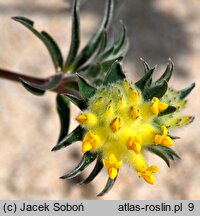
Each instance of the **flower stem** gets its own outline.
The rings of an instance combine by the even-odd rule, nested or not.
[[[48,81],[48,78],[38,78],[29,76],[14,72],[3,69],[0,68],[0,78],[1,78],[17,82],[20,82],[20,78],[27,80],[31,82],[37,83],[38,84],[42,84]]]
[[[3,69],[0,68],[0,78],[6,79],[12,81],[20,83],[21,82],[20,79],[23,79],[36,84],[43,84],[47,82],[48,82],[51,77],[45,78],[39,78],[26,75]],[[69,88],[67,88],[67,85],[70,83],[76,83],[78,79],[76,75],[74,74],[75,75],[66,76],[68,77],[63,77],[63,79],[60,85],[54,89],[51,89],[51,91],[59,94],[71,94],[77,97],[81,97],[80,96],[79,92],[73,89]]]

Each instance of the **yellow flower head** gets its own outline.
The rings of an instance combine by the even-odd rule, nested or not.
[[[71,140],[75,141],[82,140],[82,146],[83,158],[75,172],[76,173],[84,168],[97,157],[97,162],[91,174],[85,181],[87,183],[93,179],[100,171],[104,167],[107,171],[108,177],[108,181],[105,188],[101,194],[109,190],[112,186],[117,177],[122,165],[127,163],[135,169],[138,176],[144,179],[148,184],[155,184],[155,175],[158,171],[158,167],[154,165],[149,166],[144,157],[144,152],[151,152],[159,156],[169,165],[169,160],[180,157],[170,148],[174,143],[173,139],[175,138],[171,133],[175,127],[181,127],[191,122],[193,118],[188,116],[181,116],[180,112],[186,103],[184,99],[193,87],[177,92],[168,88],[167,82],[171,76],[173,65],[168,65],[167,69],[160,79],[154,82],[152,80],[153,69],[148,69],[143,78],[134,84],[126,79],[122,71],[121,65],[116,61],[112,66],[102,85],[95,89],[91,86],[82,78],[80,78],[80,86],[82,86],[82,96],[88,104],[82,108],[82,112],[75,118],[80,125],[64,140],[62,146]],[[70,178],[75,175],[73,172],[63,177]],[[145,68],[147,67],[145,62]]]

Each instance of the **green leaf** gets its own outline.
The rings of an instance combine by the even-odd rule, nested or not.
[[[99,49],[96,56],[102,55],[100,54],[103,53],[106,48],[107,44],[107,34],[106,30],[104,30],[102,35],[101,38],[101,42],[99,48]]]
[[[65,65],[65,71],[69,71],[68,70],[74,61],[77,55],[79,49],[80,41],[80,28],[79,11],[79,0],[75,0],[73,1],[72,14],[72,28],[71,43],[69,52]]]
[[[105,61],[100,64],[102,72],[106,73],[104,74],[107,75],[111,68],[113,64],[117,61],[120,63],[122,61],[123,57],[119,57],[119,58],[114,59],[106,61]],[[102,73],[100,75],[102,78]]]
[[[104,81],[104,85],[108,85],[110,83],[114,83],[118,81],[119,80],[124,80],[126,78],[124,73],[123,72],[121,65],[119,62],[120,61],[115,61],[112,65],[106,76]]]
[[[105,28],[106,29],[107,29],[112,18],[114,5],[114,0],[107,0],[106,12],[105,13],[104,18],[100,26],[92,37],[87,44],[80,53],[77,57],[70,70],[72,73],[76,72],[84,63],[90,59],[97,49],[101,42],[101,38]]]
[[[81,70],[79,73],[82,77],[87,78],[94,86],[98,86],[102,85],[105,78],[112,65],[116,60],[121,61],[121,58],[116,59],[100,63],[97,63],[93,65],[89,65]]]
[[[166,92],[168,88],[168,85],[166,81],[164,80],[162,83],[154,85],[149,87],[150,86],[145,87],[142,93],[143,93],[143,96],[145,100],[150,100],[154,97],[156,97],[160,99]]]
[[[162,146],[163,149],[167,154],[170,158],[174,160],[174,156],[175,157],[179,159],[181,159],[179,155],[172,149],[168,147],[164,146]]]
[[[192,83],[190,86],[180,91],[180,96],[179,97],[181,100],[187,97],[191,92],[195,86],[195,83]]]
[[[86,66],[86,67],[81,69],[81,71],[79,73],[82,77],[87,78],[92,84],[93,85],[97,86],[98,84],[99,86],[98,79],[100,77],[99,75],[101,74],[101,77],[105,76],[104,73],[105,72],[101,70],[101,65],[97,63],[98,64],[90,65]]]
[[[81,95],[84,99],[85,100],[87,101],[95,92],[96,90],[96,88],[90,85],[84,78],[79,75],[78,76],[79,80],[78,85],[79,83],[79,90],[81,94]]]
[[[99,157],[98,156],[96,164],[90,175],[84,180],[79,183],[80,184],[87,184],[89,183],[99,174],[103,167],[102,159],[103,158]]]
[[[64,179],[70,179],[78,175],[82,171],[90,164],[96,159],[97,155],[97,153],[87,152],[83,155],[81,162],[80,160],[80,162],[72,171],[65,175],[59,178]]]
[[[170,148],[162,145],[149,145],[151,146],[147,146],[144,148],[151,152],[162,158],[166,163],[168,166],[169,168],[170,166],[170,160],[174,160],[174,157],[178,158],[179,160],[180,158],[176,152]]]
[[[106,61],[107,61],[108,58],[109,60],[110,55],[111,57],[114,49],[114,46],[111,46],[111,47],[107,49],[103,52],[100,54],[99,55],[97,59],[99,62]]]
[[[153,153],[160,157],[161,158],[165,161],[168,167],[170,167],[170,163],[169,159],[165,153],[163,153],[160,149],[154,148],[150,148],[149,146],[148,150]]]
[[[36,89],[41,90],[48,90],[56,88],[60,83],[62,80],[62,73],[59,73],[55,74],[56,75],[50,77],[48,81],[42,84],[33,83],[28,81],[29,80],[21,79],[20,79],[22,83],[26,83],[25,84],[30,86]]]
[[[57,73],[49,78],[48,82],[45,83],[40,85],[36,84],[35,83],[35,87],[39,88],[43,90],[47,90],[56,88],[57,87],[58,87],[62,80],[63,74],[59,72],[60,73]]]
[[[68,146],[77,141],[81,141],[82,140],[85,133],[85,129],[83,129],[80,125],[76,127],[70,134],[66,135],[63,139],[59,141],[57,145],[52,149],[52,151],[56,151]]]
[[[153,73],[155,69],[156,68],[153,68],[149,70],[140,80],[135,83],[136,87],[137,87],[141,90],[143,90],[147,82],[149,82],[151,80]]]
[[[106,185],[102,191],[103,192],[101,192],[96,196],[102,196],[109,192],[112,188],[113,187],[117,177],[114,179],[112,179],[108,178]]]
[[[125,26],[123,24],[122,29],[119,39],[114,43],[114,45],[99,54],[97,59],[99,62],[104,61],[108,61],[116,59],[120,57],[124,57],[128,50],[129,44],[127,37],[127,31]]]
[[[26,27],[36,35],[44,44],[48,50],[53,61],[56,71],[61,71],[63,67],[63,60],[61,52],[58,46],[54,40],[47,32],[43,31],[41,33],[34,29],[34,22],[31,20],[24,17],[12,17],[12,19],[20,23]]]
[[[26,91],[27,90],[31,93],[37,96],[42,96],[46,93],[45,92],[44,90],[41,90],[32,86],[29,82],[22,79],[20,79],[21,82],[24,87],[25,89],[26,87]]]
[[[120,36],[118,41],[115,43],[113,53],[115,55],[118,53],[124,44],[127,38],[127,31],[126,27],[122,22],[122,28]]]
[[[151,69],[147,62],[141,58],[139,59],[142,61],[144,69],[145,74],[149,72]]]
[[[57,112],[59,116],[60,122],[60,132],[58,141],[61,141],[68,133],[70,122],[70,111],[69,102],[65,97],[61,95],[57,95],[56,100],[56,104]]]
[[[162,80],[166,80],[168,82],[170,79],[172,75],[174,66],[172,62],[168,64],[166,69],[162,76],[154,83],[159,83],[164,81]]]
[[[87,108],[87,104],[86,101],[85,101],[82,99],[76,97],[76,96],[69,94],[64,94],[69,100],[81,110],[83,110]]]
[[[168,106],[168,108],[162,112],[158,114],[160,115],[158,116],[162,116],[167,115],[173,113],[177,110],[176,107],[172,106]]]

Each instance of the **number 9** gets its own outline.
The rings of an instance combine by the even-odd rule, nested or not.
[[[188,205],[188,209],[189,211],[193,211],[194,209],[194,204],[193,203],[189,203]]]

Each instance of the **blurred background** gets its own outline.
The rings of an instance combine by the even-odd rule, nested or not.
[[[120,28],[119,20],[123,20],[127,27],[130,41],[130,48],[124,63],[125,70],[129,78],[135,81],[144,73],[139,57],[143,58],[152,65],[158,64],[157,75],[163,72],[170,56],[175,64],[175,71],[170,85],[179,90],[196,81],[196,88],[189,97],[188,105],[185,113],[193,115],[197,118],[192,124],[181,130],[177,130],[175,134],[182,138],[176,142],[174,147],[183,160],[172,163],[170,170],[162,160],[153,155],[148,154],[150,163],[157,164],[160,168],[160,172],[156,175],[157,181],[153,187],[137,177],[136,173],[131,168],[124,166],[113,189],[102,198],[96,198],[97,193],[102,190],[107,180],[107,171],[102,172],[89,186],[78,186],[77,182],[88,176],[91,166],[76,179],[68,181],[60,180],[59,177],[69,171],[77,165],[81,157],[81,147],[80,142],[58,152],[51,152],[52,147],[56,144],[59,131],[59,123],[55,107],[55,93],[48,93],[43,97],[36,97],[27,92],[21,85],[5,80],[0,80],[0,199],[135,199],[139,200],[146,199],[200,199],[200,145],[199,141],[200,127],[200,85],[200,27],[200,0],[194,0],[118,0],[118,6],[111,30],[115,34]],[[57,0],[40,1],[24,0],[0,0],[0,67],[25,74],[41,77],[47,77],[55,72],[49,56],[42,43],[30,32],[22,26],[9,18],[13,16],[25,16],[35,21],[36,28],[50,33],[56,40],[60,46],[64,55],[66,55],[69,47],[71,26],[70,12],[71,8],[71,1]],[[81,24],[82,38],[81,47],[85,44],[100,22],[102,15],[105,1],[99,0],[86,1],[81,10]],[[72,123],[70,129],[71,131],[76,125],[74,118],[78,111],[75,107],[72,107]]]

